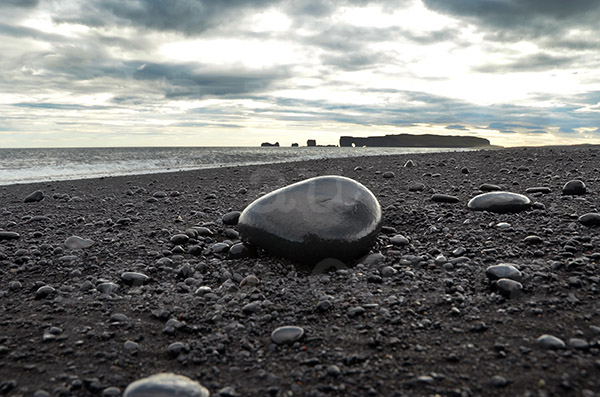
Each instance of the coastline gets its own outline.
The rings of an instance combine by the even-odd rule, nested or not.
[[[598,365],[600,357],[600,310],[597,303],[600,286],[600,240],[595,229],[578,224],[577,216],[598,210],[600,162],[594,147],[521,148],[343,158],[62,181],[0,186],[0,229],[17,232],[20,239],[0,241],[0,294],[4,328],[0,340],[0,367],[6,380],[16,382],[12,393],[28,395],[42,389],[54,394],[62,389],[73,395],[97,395],[110,386],[124,389],[131,381],[162,371],[175,372],[199,381],[215,395],[228,386],[241,396],[327,395],[557,395],[599,390]],[[372,250],[384,256],[335,273],[315,274],[259,250],[257,258],[233,259],[210,249],[215,242],[235,241],[235,226],[224,225],[220,217],[230,211],[240,210],[266,192],[313,176],[333,174],[351,177],[369,188],[381,203],[385,226]],[[466,204],[484,182],[497,184],[512,192],[525,194],[527,187],[548,186],[550,194],[527,194],[544,207],[513,215],[468,211]],[[523,274],[523,294],[517,298],[503,298],[489,287],[485,274],[487,265],[513,262]],[[195,225],[205,225],[214,235],[198,242],[202,251],[194,255],[176,250],[169,238]],[[269,341],[272,330],[283,325],[303,326],[306,336],[293,346],[278,346]],[[563,196],[560,189],[570,179],[582,179],[588,186],[588,194],[580,197]],[[125,270],[143,273],[151,277],[148,285],[128,287],[120,277]],[[565,341],[566,347],[550,351],[539,346],[536,338],[549,333]],[[96,242],[86,249],[67,249],[63,243],[67,237],[76,235]],[[451,194],[459,198],[457,205],[431,202],[433,193]],[[34,190],[44,190],[45,199],[35,203],[22,202]],[[50,296],[36,300],[35,292],[43,284],[56,289]],[[252,288],[240,286],[240,281],[253,273],[261,282]],[[118,286],[114,292],[101,293],[97,286],[108,281]],[[323,296],[330,296],[331,308],[325,311],[316,309]],[[404,235],[409,243],[397,246],[390,241],[394,234]],[[540,236],[541,242],[533,246],[523,241],[528,235]],[[131,351],[123,347],[128,340],[139,346]],[[381,270],[387,265],[396,271],[384,276]],[[410,185],[423,184],[421,191],[409,191]],[[210,287],[210,293],[196,293],[199,287]],[[403,167],[408,159],[415,161],[416,167]],[[573,338],[585,341],[588,347],[572,342]],[[179,341],[180,350],[168,349]],[[394,178],[382,178],[390,170]]]
[[[324,158],[346,158],[417,153],[450,152],[478,150],[473,148],[416,147],[352,148],[337,148],[317,146],[316,147],[153,147],[80,148],[28,149],[0,149],[0,186],[22,183],[29,183],[84,179],[130,175],[138,175],[239,166],[271,164],[313,160],[320,160]],[[36,159],[35,166],[31,162],[32,157]]]

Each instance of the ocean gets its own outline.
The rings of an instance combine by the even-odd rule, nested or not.
[[[473,149],[417,148],[396,147],[392,148],[377,147],[367,148],[339,147],[154,147],[129,147],[125,148],[46,148],[24,149],[0,149],[0,185],[113,176],[156,173],[172,171],[247,165],[266,164],[328,158],[338,158],[432,152],[464,151]]]

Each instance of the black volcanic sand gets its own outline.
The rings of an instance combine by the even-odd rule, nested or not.
[[[596,147],[556,147],[328,160],[125,177],[7,186],[0,186],[0,228],[20,234],[19,240],[0,240],[0,395],[116,395],[134,380],[167,370],[197,380],[217,396],[405,396],[422,395],[463,396],[517,395],[522,396],[592,396],[600,391],[600,239],[597,228],[585,227],[576,221],[581,214],[597,212],[600,195],[600,158]],[[383,207],[384,226],[372,251],[364,265],[318,275],[258,250],[256,257],[230,260],[225,252],[214,253],[213,243],[235,239],[235,226],[224,226],[220,217],[231,211],[240,211],[260,195],[299,180],[328,173],[351,177],[371,189]],[[514,215],[469,211],[465,205],[483,183],[498,184],[505,190],[523,194],[528,187],[550,187],[552,192],[529,194],[534,208]],[[512,262],[522,273],[520,296],[503,297],[490,286],[485,274],[487,266]],[[303,327],[304,337],[291,345],[275,345],[269,337],[274,329],[289,325]],[[169,239],[195,225],[204,225],[215,234],[211,237],[200,236],[175,248]],[[571,179],[581,179],[588,187],[586,196],[562,196],[561,187]],[[129,286],[120,279],[124,271],[140,272],[151,278],[145,286]],[[65,248],[64,241],[72,235],[95,241],[95,245],[78,251]],[[536,340],[547,333],[563,340],[566,347],[551,350]],[[459,197],[457,204],[430,201],[435,192]],[[23,203],[23,199],[38,189],[45,193],[42,202]],[[417,183],[426,185],[423,191],[409,192],[408,187]],[[45,284],[53,288],[47,296],[35,292]],[[417,166],[402,167],[410,158]],[[184,252],[195,244],[194,255]],[[391,170],[394,178],[382,177]]]

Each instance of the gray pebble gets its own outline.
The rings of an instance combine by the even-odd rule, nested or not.
[[[544,334],[537,339],[537,343],[542,347],[546,349],[552,349],[552,350],[565,348],[565,342],[558,338],[552,335],[546,334]]]
[[[302,338],[304,334],[304,329],[300,327],[294,326],[284,326],[276,329],[272,332],[271,336],[271,340],[275,343],[279,345],[286,344],[290,344],[295,342]]]

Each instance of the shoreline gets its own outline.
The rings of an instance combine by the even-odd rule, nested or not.
[[[188,168],[182,168],[175,170],[160,169],[137,171],[130,173],[116,173],[109,175],[91,175],[87,177],[82,177],[78,175],[71,177],[66,177],[55,179],[44,179],[31,181],[17,182],[11,182],[7,183],[0,181],[0,186],[7,186],[21,184],[56,182],[84,179],[90,179],[107,178],[123,176],[145,175],[203,170],[233,167],[256,166],[287,163],[302,161],[319,161],[323,159],[344,158],[352,158],[390,156],[400,155],[398,153],[380,154],[373,154],[367,153],[336,157],[330,157],[324,156],[323,158],[306,160],[302,159],[288,159],[277,161],[263,162],[265,161],[253,162],[252,161],[239,164],[208,165],[204,166],[201,165]],[[429,149],[432,151],[420,152],[412,152],[415,153],[450,153],[468,151],[491,150],[498,150],[498,148],[390,148],[392,149]],[[300,150],[308,150],[312,151],[316,148],[308,147],[301,147]],[[363,148],[356,148],[357,151]],[[411,153],[400,153],[403,154],[413,154]],[[292,148],[282,148],[286,150]],[[99,148],[102,149],[111,149],[109,148]],[[259,148],[249,148],[252,149],[261,149]]]
[[[0,229],[20,234],[18,240],[0,240],[0,311],[3,319],[0,340],[0,370],[10,395],[29,395],[43,390],[50,394],[93,396],[111,388],[125,389],[132,381],[160,372],[175,372],[202,383],[216,397],[220,392],[238,396],[490,395],[589,395],[600,388],[598,373],[600,358],[600,239],[597,228],[584,226],[576,219],[584,213],[597,212],[600,189],[600,157],[594,147],[523,148],[342,158],[271,164],[0,186]],[[373,254],[356,266],[321,275],[299,267],[259,249],[256,257],[233,259],[214,244],[237,242],[236,227],[222,223],[223,214],[241,210],[264,193],[314,176],[334,174],[353,178],[371,190],[382,206],[384,227],[371,250]],[[548,186],[550,193],[526,194],[540,206],[514,215],[468,211],[466,204],[484,183],[500,185],[509,191],[524,194],[529,187]],[[503,297],[491,287],[485,273],[487,266],[512,262],[521,272],[523,289],[520,297]],[[286,324],[304,328],[304,338],[290,345],[277,345],[270,340],[271,331]],[[582,196],[562,196],[561,187],[572,178],[585,181],[589,192]],[[180,244],[171,243],[171,238],[195,226],[207,228],[211,233]],[[140,272],[150,278],[144,285],[129,285],[122,276],[124,272]],[[95,241],[84,249],[67,248],[64,241],[72,235]],[[537,340],[547,333],[559,338],[565,346],[549,349]],[[435,192],[458,197],[457,204],[432,202]],[[24,204],[23,200],[34,190],[44,190],[44,200]],[[54,289],[43,297],[36,292],[44,285]],[[257,285],[242,281],[252,275],[260,279]],[[416,166],[403,167],[410,158]]]

